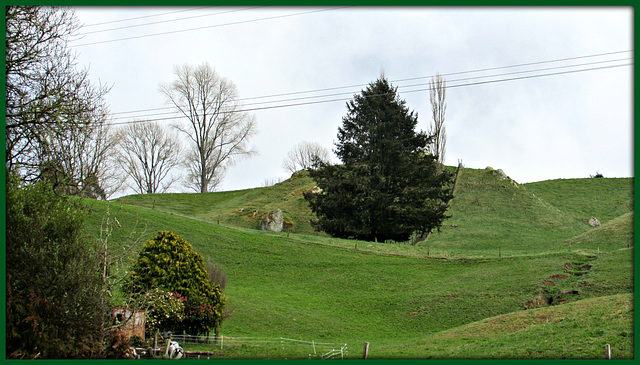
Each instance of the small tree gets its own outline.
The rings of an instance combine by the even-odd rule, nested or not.
[[[139,303],[147,308],[146,315],[145,328],[147,335],[152,335],[157,331],[176,331],[179,327],[184,318],[185,307],[184,303],[186,299],[177,293],[173,293],[157,288],[144,294]]]
[[[446,134],[444,122],[445,121],[446,103],[446,82],[440,74],[437,74],[430,82],[430,101],[432,113],[433,125],[430,132],[434,137],[429,150],[437,159],[441,166],[444,164],[444,159],[446,147]]]
[[[175,292],[186,298],[185,307],[185,319],[179,324],[183,329],[193,331],[197,334],[206,334],[218,328],[222,321],[222,310],[226,300],[219,286],[212,283],[209,279],[202,256],[193,250],[192,246],[181,237],[170,231],[161,231],[144,245],[133,267],[127,290],[133,293],[142,293],[157,288],[170,292]]]
[[[317,143],[307,142],[300,142],[292,150],[288,152],[287,156],[283,161],[283,168],[287,171],[291,173],[301,170],[311,169],[316,161],[328,163],[330,159],[330,154],[328,150]]]
[[[132,124],[125,127],[118,131],[117,136],[119,147],[117,155],[117,161],[124,172],[133,182],[134,190],[140,194],[165,193],[178,178],[169,176],[170,171],[181,163],[181,148],[177,136],[166,131],[157,123],[148,122]]]

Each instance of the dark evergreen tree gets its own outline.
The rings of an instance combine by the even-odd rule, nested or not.
[[[425,235],[441,226],[451,196],[450,189],[452,174],[444,169],[438,169],[438,163],[435,157],[426,151],[433,137],[421,131],[416,133],[417,114],[409,110],[397,94],[397,90],[385,79],[378,79],[347,103],[348,114],[343,119],[343,125],[339,129],[335,152],[344,164],[334,165],[318,161],[310,173],[323,192],[305,194],[305,198],[318,218],[314,223],[315,227],[337,237],[383,242],[387,240],[406,241],[415,233]]]

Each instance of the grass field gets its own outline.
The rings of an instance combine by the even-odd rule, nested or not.
[[[301,195],[315,185],[304,173],[271,187],[207,194],[174,194],[127,196],[111,202],[91,202],[86,224],[88,234],[97,235],[107,210],[121,223],[111,239],[114,250],[125,244],[133,230],[147,240],[159,230],[171,230],[184,237],[199,253],[226,270],[229,317],[220,328],[227,344],[184,344],[186,350],[214,351],[216,358],[308,358],[312,354],[347,344],[346,358],[361,358],[364,341],[371,343],[369,358],[604,358],[604,343],[613,345],[615,358],[633,358],[633,324],[633,179],[599,179],[556,180],[520,185],[497,179],[489,170],[462,169],[455,196],[442,230],[417,245],[367,242],[337,239],[313,231],[308,221],[312,216]],[[294,225],[291,232],[266,232],[257,230],[261,214],[279,208]],[[602,221],[602,227],[594,228],[586,223],[592,215]]]

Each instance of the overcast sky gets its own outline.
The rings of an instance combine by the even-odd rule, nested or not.
[[[519,183],[565,178],[585,178],[598,172],[607,177],[633,177],[633,9],[629,7],[526,7],[522,8],[372,7],[327,8],[312,7],[206,8],[84,7],[75,9],[78,18],[85,26],[79,32],[83,36],[70,44],[78,54],[79,65],[89,67],[91,79],[113,87],[106,98],[115,122],[161,119],[160,123],[169,124],[167,105],[158,85],[174,80],[174,65],[209,63],[222,76],[234,82],[246,107],[253,110],[259,133],[251,140],[259,154],[232,166],[218,190],[235,190],[262,186],[267,179],[289,178],[281,164],[287,153],[300,141],[316,142],[332,150],[346,109],[346,102],[384,72],[408,107],[419,114],[419,129],[428,130],[431,123],[428,82],[437,72],[447,79],[446,116],[446,164],[455,166],[460,159],[467,168],[499,168]],[[178,186],[172,191],[188,191]]]

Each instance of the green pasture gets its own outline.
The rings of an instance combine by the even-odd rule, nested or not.
[[[596,179],[558,180],[520,185],[496,178],[490,170],[462,169],[453,202],[443,229],[415,246],[403,243],[383,243],[336,239],[313,231],[308,222],[312,216],[301,195],[315,185],[304,173],[273,186],[239,191],[202,194],[161,194],[124,197],[111,202],[88,202],[87,234],[97,237],[107,212],[118,219],[109,246],[116,251],[137,237],[147,240],[159,230],[171,230],[185,238],[206,259],[223,268],[228,276],[226,293],[230,315],[221,326],[222,343],[184,345],[186,350],[212,351],[215,358],[304,358],[347,344],[346,358],[361,358],[364,341],[370,343],[369,358],[602,358],[605,343],[616,347],[616,357],[633,358],[633,229],[633,179]],[[261,213],[280,208],[295,225],[290,232],[265,232],[257,229]],[[596,216],[603,224],[595,229],[584,221]],[[554,304],[525,309],[529,303],[550,301]],[[133,258],[143,242],[136,242],[129,255]],[[117,270],[126,271],[126,259]]]

